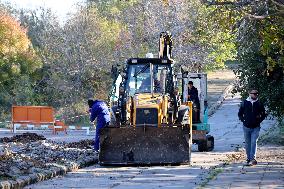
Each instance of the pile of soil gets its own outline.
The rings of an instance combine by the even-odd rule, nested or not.
[[[39,135],[35,133],[24,133],[20,135],[16,135],[12,137],[8,137],[0,138],[0,142],[2,143],[17,142],[25,143],[39,141],[39,140],[43,140],[47,139],[42,135]]]
[[[65,145],[66,147],[71,148],[87,149],[92,149],[94,144],[94,140],[93,140],[87,139],[89,140],[82,140],[78,142],[72,142]]]
[[[6,137],[1,139],[5,143],[0,143],[0,181],[11,179],[16,179],[20,176],[43,172],[46,170],[50,170],[58,166],[66,166],[68,167],[87,159],[93,158],[97,158],[97,154],[94,153],[92,147],[92,140],[81,141],[69,144],[67,143],[59,143],[45,139],[43,136],[30,133],[28,134],[18,135],[10,138]]]

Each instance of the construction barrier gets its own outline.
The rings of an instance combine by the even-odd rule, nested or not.
[[[16,129],[23,128],[27,128],[28,130],[41,129],[51,129],[53,130],[53,134],[57,134],[57,132],[62,131],[64,131],[67,135],[67,129],[70,130],[86,130],[86,134],[89,135],[90,133],[90,127],[86,126],[64,126],[48,125],[41,125],[25,124],[14,124],[14,132],[16,132]]]
[[[86,130],[86,134],[89,135],[90,133],[90,127],[78,126],[66,126],[62,121],[56,120],[55,122],[53,112],[54,112],[52,107],[44,106],[12,106],[12,126],[11,128],[14,133],[16,133],[17,129],[22,128],[32,129],[33,130],[34,128],[41,129],[51,129],[53,130],[53,134],[57,134],[58,131],[64,131],[67,135],[67,129],[74,130]]]
[[[57,134],[58,131],[64,131],[67,135],[67,129],[72,130],[86,130],[86,134],[89,135],[90,133],[90,127],[78,126],[66,126],[62,121],[56,120],[55,123],[54,130],[54,134]]]
[[[49,126],[54,126],[54,122],[53,109],[52,107],[44,106],[12,106],[12,128],[14,133],[16,133],[16,129],[21,126],[22,127],[27,127],[28,129],[34,127],[40,127],[49,128]]]

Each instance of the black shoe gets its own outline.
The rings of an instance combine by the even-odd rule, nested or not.
[[[248,159],[247,158],[245,165],[246,166],[251,166],[251,161]]]
[[[257,162],[254,158],[251,162],[252,165],[257,165]]]

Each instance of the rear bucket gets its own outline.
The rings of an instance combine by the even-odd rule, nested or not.
[[[137,165],[172,164],[176,164],[189,163],[190,161],[189,140],[190,136],[188,127],[160,127],[162,128],[154,127],[123,127],[119,128],[105,128],[101,129],[100,142],[99,165]]]

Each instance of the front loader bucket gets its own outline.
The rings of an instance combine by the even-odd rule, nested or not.
[[[131,165],[139,164],[143,165],[164,164],[174,164],[189,163],[190,159],[189,145],[192,144],[188,142],[190,138],[188,127],[160,127],[162,128],[154,127],[122,127],[120,128],[104,128],[101,130],[100,143],[99,164],[104,165]]]

